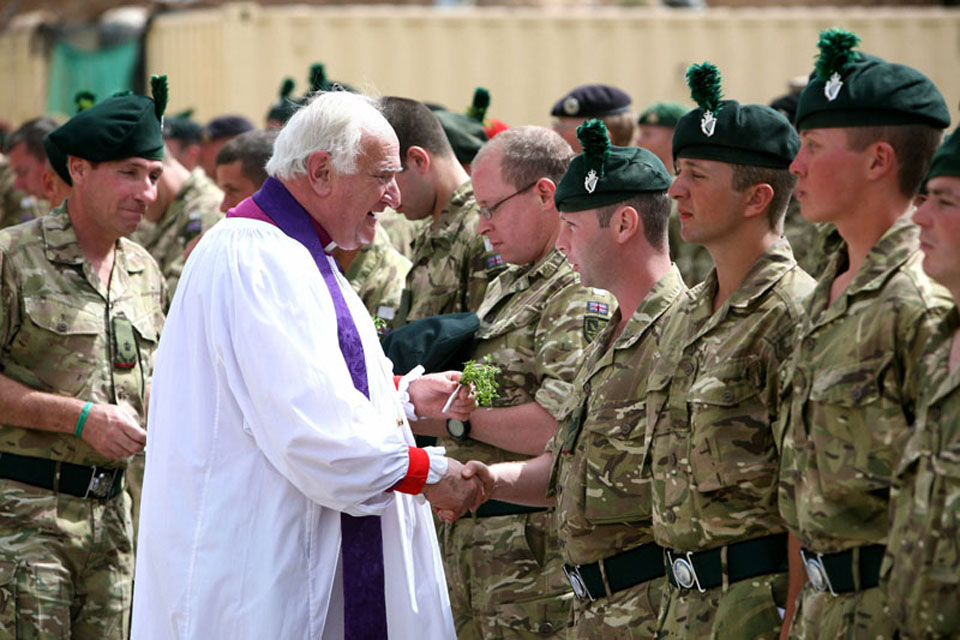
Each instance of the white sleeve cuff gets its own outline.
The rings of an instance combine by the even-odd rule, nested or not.
[[[414,406],[410,399],[409,392],[409,387],[412,382],[423,376],[425,370],[422,365],[418,365],[401,378],[398,384],[398,391],[400,396],[400,400],[406,416],[409,422],[413,422],[418,420]]]
[[[429,457],[429,471],[425,484],[437,484],[447,472],[449,461],[445,454],[445,447],[432,446],[424,447]]]

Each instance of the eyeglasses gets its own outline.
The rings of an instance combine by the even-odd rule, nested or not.
[[[530,189],[536,185],[539,180],[538,180],[519,190],[503,198],[494,204],[488,207],[480,207],[478,210],[481,216],[485,219],[490,220],[493,216],[498,208],[512,198]]]

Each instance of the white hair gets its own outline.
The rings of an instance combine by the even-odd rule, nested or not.
[[[392,129],[380,112],[375,101],[369,97],[344,91],[319,92],[303,107],[297,110],[280,132],[274,143],[273,154],[265,166],[267,174],[278,179],[292,179],[307,172],[307,159],[316,151],[330,152],[332,168],[341,173],[352,173],[356,171],[361,139],[364,134],[378,135]]]

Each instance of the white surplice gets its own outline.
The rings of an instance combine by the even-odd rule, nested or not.
[[[444,576],[429,505],[420,497],[386,491],[408,472],[408,448],[414,441],[394,387],[391,366],[381,350],[372,320],[357,296],[329,258],[364,345],[371,399],[355,389],[338,344],[334,303],[307,249],[265,222],[230,217],[207,233],[186,264],[159,346],[150,402],[146,468],[141,507],[132,630],[134,640],[340,638],[343,634],[340,564],[340,513],[382,516],[388,630],[391,638],[429,640],[455,637]]]

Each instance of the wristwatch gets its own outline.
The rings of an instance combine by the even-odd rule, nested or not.
[[[449,435],[455,439],[462,441],[469,439],[469,437],[471,426],[469,421],[463,421],[455,419],[447,419],[446,428]]]

